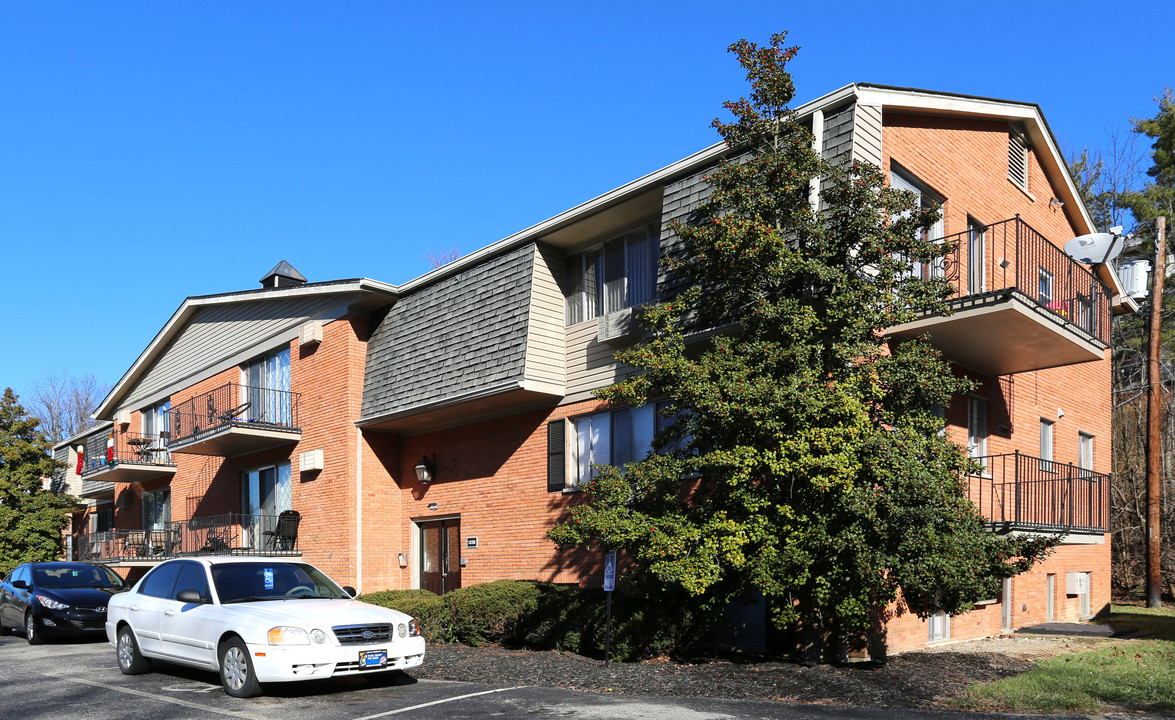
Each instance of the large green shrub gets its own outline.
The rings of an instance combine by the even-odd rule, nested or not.
[[[464,587],[442,596],[420,590],[379,592],[361,596],[364,601],[397,609],[416,618],[428,642],[452,642],[477,645],[487,642],[541,650],[556,649],[597,657],[603,657],[607,634],[606,593],[599,588],[585,589],[540,582],[504,580]],[[699,635],[694,618],[670,598],[629,596],[617,592],[613,598],[611,657],[622,661],[669,654],[683,649]]]

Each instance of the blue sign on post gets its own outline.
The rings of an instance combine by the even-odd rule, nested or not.
[[[613,591],[615,588],[616,564],[616,551],[612,550],[605,553],[604,572],[604,591]]]

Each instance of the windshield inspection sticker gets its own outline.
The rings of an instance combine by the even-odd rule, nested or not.
[[[274,573],[272,568],[265,568],[263,571],[264,589],[269,590],[274,590]]]

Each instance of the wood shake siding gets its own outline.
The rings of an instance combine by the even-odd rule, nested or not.
[[[536,246],[532,243],[515,249],[435,283],[399,300],[373,329],[368,348],[361,417],[379,416],[457,400],[494,388],[521,384],[524,378],[531,297],[530,292]]]

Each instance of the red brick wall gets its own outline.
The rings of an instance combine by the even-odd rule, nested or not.
[[[1034,151],[1029,162],[1029,194],[1008,179],[1008,124],[1000,122],[885,113],[883,145],[885,168],[898,165],[947,198],[943,204],[944,232],[949,235],[966,230],[969,216],[986,224],[1018,215],[1058,247],[1078,233],[1063,208],[1049,203],[1055,194]],[[1019,374],[1004,382],[967,373],[981,384],[974,393],[988,399],[988,454],[1019,452],[1039,457],[1040,419],[1054,421],[1054,461],[1078,463],[1078,432],[1094,434],[1094,470],[1110,473],[1111,370],[1108,349],[1102,361]],[[1065,596],[1065,573],[1071,571],[1091,572],[1091,611],[1096,613],[1109,604],[1110,535],[1099,545],[1063,545],[1041,565],[1012,580],[1012,628],[1045,621],[1046,575],[1056,573],[1056,620],[1077,620],[1078,598]],[[1000,633],[1002,604],[997,601],[951,621],[951,639],[969,639]],[[892,652],[926,645],[928,636],[927,624],[907,612],[890,622],[888,638]],[[947,411],[948,432],[956,442],[967,443],[967,399],[960,396]]]

